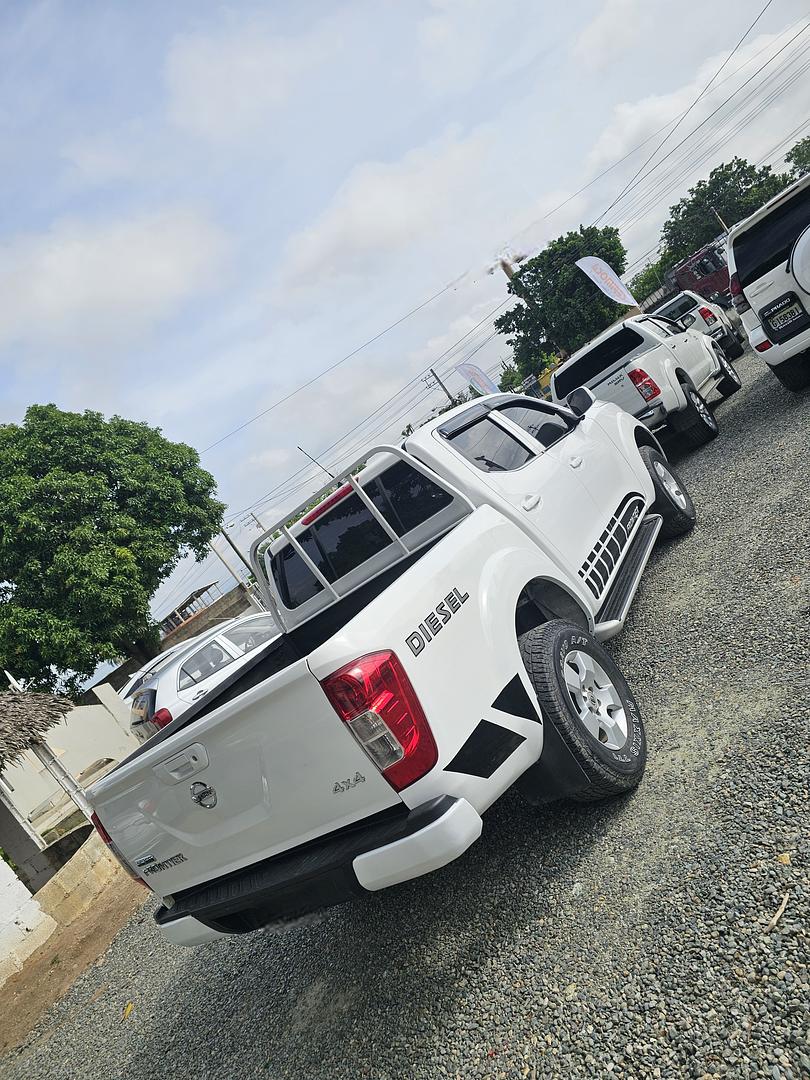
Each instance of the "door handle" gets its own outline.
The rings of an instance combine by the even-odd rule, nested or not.
[[[582,456],[575,456],[570,458],[569,462],[571,469],[578,469],[582,465],[583,461]]]
[[[529,511],[537,508],[542,502],[542,496],[539,494],[531,494],[524,497],[521,504],[521,508],[526,511]]]

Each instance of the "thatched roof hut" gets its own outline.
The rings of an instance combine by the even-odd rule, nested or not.
[[[32,742],[42,740],[49,729],[59,722],[67,712],[73,708],[73,704],[69,699],[46,693],[8,691],[0,691],[0,769],[22,755],[30,746]]]

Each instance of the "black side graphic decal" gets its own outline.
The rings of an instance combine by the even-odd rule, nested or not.
[[[487,778],[525,741],[525,737],[517,733],[485,720],[481,720],[451,762],[445,767],[445,771],[461,773]]]
[[[532,703],[518,674],[516,674],[498,695],[492,704],[492,708],[516,716],[538,723],[540,719],[536,708]]]

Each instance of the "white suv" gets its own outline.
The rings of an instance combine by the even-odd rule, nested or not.
[[[577,387],[586,386],[596,398],[615,403],[652,429],[668,426],[687,447],[698,447],[717,436],[718,426],[703,394],[714,388],[726,399],[742,386],[739,377],[723,350],[712,338],[659,315],[632,316],[614,325],[586,345],[555,371],[551,383],[552,399],[563,403]]]
[[[682,323],[685,328],[695,330],[713,338],[718,342],[728,358],[733,359],[739,358],[744,352],[745,335],[742,329],[740,317],[734,308],[726,310],[722,304],[707,300],[696,292],[685,290],[654,308],[651,314],[662,315],[667,318]]]
[[[810,174],[789,187],[749,217],[732,228],[728,238],[728,263],[733,304],[740,314],[751,345],[763,358],[776,376],[788,389],[797,390],[810,385]]]

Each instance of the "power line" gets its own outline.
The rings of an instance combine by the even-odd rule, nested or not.
[[[227,433],[202,450],[201,454],[207,452],[286,402],[327,374],[331,372],[364,349],[378,340],[393,329],[455,286],[460,278],[457,278],[364,342],[343,357],[266,408]]]
[[[705,94],[738,50],[751,31],[772,4],[773,0],[767,0],[761,10],[712,77],[685,111],[678,119],[673,128],[669,131],[634,175],[625,185],[616,197],[603,212],[591,225],[596,225],[619,201],[664,145],[679,127],[684,120]]]
[[[720,136],[716,134],[736,115],[741,112],[748,102],[765,88],[765,84],[750,93],[721,121],[715,125],[715,130],[710,129],[695,143],[689,146],[677,165],[644,192],[636,196],[624,209],[631,216],[617,222],[620,229],[627,229],[641,217],[665,195],[681,185],[683,180],[758,117],[762,112],[788,89],[797,82],[810,66],[810,62],[806,62],[800,69],[790,74],[781,84],[776,86],[739,121]],[[774,81],[805,50],[800,50],[788,63],[768,77],[768,81]]]

